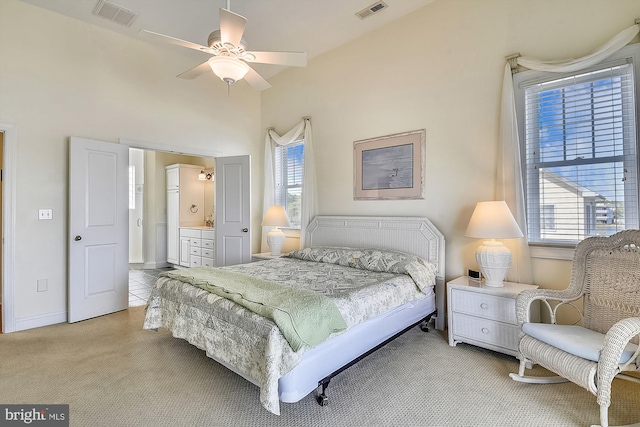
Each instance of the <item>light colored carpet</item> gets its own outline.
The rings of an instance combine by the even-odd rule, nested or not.
[[[9,334],[0,335],[0,404],[69,404],[71,426],[78,426],[360,426],[587,426],[598,421],[598,410],[594,395],[572,384],[534,385],[517,383],[508,378],[508,373],[517,371],[518,364],[515,358],[463,344],[453,348],[448,346],[445,335],[436,331],[425,333],[415,328],[377,352],[335,377],[328,388],[329,406],[320,407],[311,394],[296,404],[281,404],[282,416],[271,415],[259,403],[258,388],[205,356],[204,352],[162,330],[158,332],[142,330],[143,306],[75,324],[62,324]],[[615,379],[613,403],[610,409],[611,425],[640,422],[640,385]]]

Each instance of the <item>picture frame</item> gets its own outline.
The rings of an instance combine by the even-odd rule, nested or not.
[[[423,194],[425,155],[425,143],[426,131],[422,129],[363,140],[354,141],[354,200],[423,199]]]

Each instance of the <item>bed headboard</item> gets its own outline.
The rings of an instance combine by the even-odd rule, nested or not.
[[[444,277],[444,236],[428,219],[420,217],[384,217],[362,216],[316,216],[308,226],[305,243],[306,247],[315,246],[336,246],[362,248],[386,249],[405,252],[418,256],[435,264],[438,268],[438,275]]]
[[[335,246],[361,248],[387,249],[409,253],[420,257],[433,263],[437,266],[438,276],[436,287],[436,303],[438,311],[435,328],[443,330],[445,314],[444,307],[445,247],[444,235],[427,218],[419,217],[385,217],[363,216],[316,216],[309,225],[306,232],[305,246]]]

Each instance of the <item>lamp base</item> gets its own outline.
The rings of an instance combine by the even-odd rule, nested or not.
[[[503,281],[510,268],[512,260],[511,251],[501,242],[493,240],[483,241],[483,245],[479,246],[476,251],[476,260],[479,267],[486,280],[485,285],[491,287],[504,287]]]
[[[278,227],[274,227],[267,235],[267,243],[271,250],[271,256],[280,256],[282,247],[284,245],[286,238],[285,234]]]

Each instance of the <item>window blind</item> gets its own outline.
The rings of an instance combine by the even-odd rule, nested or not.
[[[304,141],[302,140],[286,146],[277,146],[274,153],[275,195],[275,203],[285,207],[292,226],[298,228],[301,224],[302,192],[302,187],[304,164]]]
[[[638,227],[638,195],[636,123],[633,64],[624,62],[617,65],[558,79],[537,82],[524,85],[525,131],[525,187],[527,206],[529,241],[556,244],[574,244],[587,237],[597,235],[611,235],[620,230]]]

